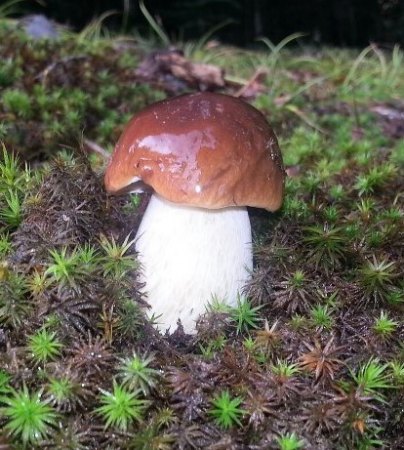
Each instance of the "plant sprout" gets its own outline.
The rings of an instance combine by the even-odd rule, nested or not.
[[[41,391],[31,394],[28,389],[24,384],[23,389],[17,390],[10,388],[10,392],[6,395],[1,397],[0,401],[4,406],[0,407],[0,414],[6,418],[5,428],[11,435],[20,437],[24,445],[40,443],[39,442],[48,435],[56,424],[58,415],[46,400],[42,400],[42,395]]]
[[[102,417],[105,423],[105,428],[113,427],[126,432],[130,426],[135,422],[141,422],[143,419],[143,414],[147,406],[148,402],[139,398],[140,390],[133,391],[121,385],[114,381],[112,392],[101,390],[102,396],[101,394],[100,401],[101,405],[94,411]]]
[[[209,410],[209,414],[214,420],[217,425],[222,428],[225,429],[229,428],[235,425],[241,426],[241,418],[245,412],[240,406],[243,401],[242,397],[231,397],[229,392],[226,390],[215,396],[212,401],[212,405]]]

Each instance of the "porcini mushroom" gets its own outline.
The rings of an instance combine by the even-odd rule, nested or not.
[[[249,278],[252,268],[251,228],[246,206],[261,208],[273,211],[279,208],[282,202],[284,182],[284,168],[276,137],[263,115],[252,106],[236,98],[221,94],[207,93],[196,93],[176,97],[153,104],[135,115],[125,129],[116,146],[105,174],[105,185],[107,192],[136,191],[143,182],[154,191],[137,233],[135,246],[141,266],[147,299],[162,328],[174,332],[179,318],[186,332],[194,333],[196,320],[214,295],[231,306],[236,304],[238,294]]]

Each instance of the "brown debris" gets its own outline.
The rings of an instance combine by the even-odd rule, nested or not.
[[[88,139],[83,139],[83,147],[91,153],[95,153],[102,157],[104,159],[108,161],[110,157],[110,153],[109,153],[102,147],[95,142]]]
[[[289,166],[285,167],[285,171],[288,177],[292,178],[296,178],[300,176],[302,171],[302,169],[300,165],[292,165],[294,166]]]
[[[384,133],[388,136],[394,139],[399,139],[404,137],[404,104],[399,102],[393,104],[377,104],[371,107],[369,110],[377,115],[382,126]]]
[[[193,62],[184,57],[183,53],[179,50],[175,49],[159,51],[150,54],[142,61],[136,70],[135,74],[141,81],[155,84],[172,94],[191,88],[203,91],[208,90],[210,91],[225,87],[224,73],[223,69],[213,65]]]
[[[315,340],[314,345],[304,342],[303,343],[309,351],[301,355],[299,359],[300,361],[300,366],[307,371],[315,374],[315,380],[317,381],[321,379],[334,379],[335,372],[339,369],[343,362],[334,356],[344,348],[342,347],[337,347],[333,346],[334,337],[331,337],[324,347],[323,347],[319,341]]]
[[[238,89],[234,96],[249,100],[256,98],[260,94],[264,93],[268,90],[264,83],[268,75],[269,71],[263,68],[259,68],[247,82]]]
[[[190,88],[202,91],[215,91],[224,88],[228,88],[232,91],[234,91],[233,95],[250,101],[266,91],[265,81],[268,75],[268,71],[264,68],[257,69],[250,79],[242,82],[225,79],[225,74],[223,69],[215,65],[196,62],[191,61],[185,57],[182,51],[178,49],[170,49],[155,52],[148,54],[139,65],[135,72],[136,76],[140,81],[150,83],[172,95],[178,94]]]

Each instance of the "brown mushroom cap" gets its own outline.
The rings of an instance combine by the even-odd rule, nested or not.
[[[110,193],[117,193],[139,179],[154,189],[157,194],[173,203],[212,209],[234,206],[249,206],[263,208],[272,211],[278,209],[282,202],[285,173],[276,137],[263,115],[253,107],[239,99],[221,94],[207,93],[197,93],[176,97],[153,104],[135,115],[125,129],[116,146],[105,175],[105,188]]]

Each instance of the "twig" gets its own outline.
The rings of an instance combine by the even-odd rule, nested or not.
[[[108,160],[110,157],[110,155],[106,150],[96,143],[87,139],[83,139],[83,143],[85,147],[92,152],[96,153],[103,157],[104,159]]]

